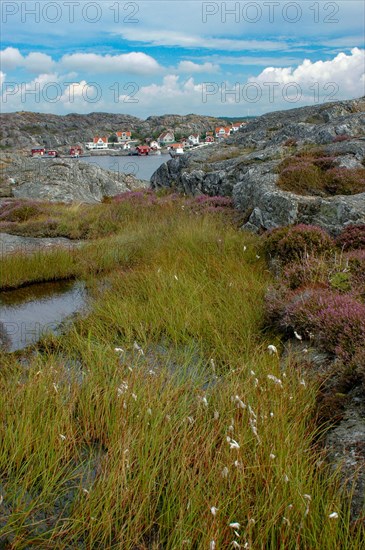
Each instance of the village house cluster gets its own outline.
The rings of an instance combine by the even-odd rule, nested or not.
[[[146,145],[152,150],[159,150],[166,147],[169,150],[194,147],[203,144],[208,144],[222,141],[237,131],[247,123],[245,122],[238,122],[226,127],[216,127],[214,131],[207,131],[203,136],[198,133],[191,134],[186,137],[181,137],[177,140],[175,135],[175,131],[171,129],[165,131],[160,134],[157,139],[149,138],[145,139]],[[125,150],[129,150],[138,143],[138,139],[133,139],[131,130],[119,131],[112,135],[112,139],[105,136],[95,136],[92,142],[86,143],[86,148],[90,150],[97,149],[108,149],[109,147],[118,148]]]
[[[172,155],[176,152],[182,153],[184,150],[199,146],[208,145],[217,142],[221,142],[247,124],[246,122],[238,122],[228,126],[216,127],[214,131],[208,131],[201,134],[197,133],[193,133],[184,138],[176,135],[174,129],[168,129],[160,134],[157,139],[151,138],[144,139],[145,143],[141,144],[139,139],[133,138],[131,130],[126,130],[118,131],[109,136],[94,136],[93,141],[86,143],[85,146],[87,150],[107,150],[111,148],[131,152],[129,154],[138,154],[145,155],[154,152],[158,153],[163,149],[170,151]],[[55,150],[47,150],[44,148],[35,148],[31,150],[31,156],[44,157],[58,157],[59,153]],[[83,153],[82,146],[76,145],[70,148],[69,153],[70,157],[80,157]],[[130,151],[134,148],[135,152]]]

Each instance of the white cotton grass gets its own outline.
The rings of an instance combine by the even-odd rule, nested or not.
[[[302,341],[302,336],[296,331],[294,331],[295,338],[299,340],[300,341]]]
[[[122,354],[124,353],[124,349],[120,347],[115,347],[114,350],[116,353]]]
[[[122,381],[121,385],[117,388],[117,392],[118,396],[125,394],[128,389],[128,383],[126,381]]]
[[[142,356],[144,355],[144,352],[141,346],[135,341],[133,345],[133,349],[136,351]]]
[[[237,394],[234,398],[234,401],[237,407],[237,408],[246,409],[246,405],[245,404],[240,398]]]
[[[214,540],[211,540],[209,550],[216,550],[216,544]]]
[[[214,506],[213,505],[210,509],[211,513],[214,517],[217,515],[218,510],[219,509]]]
[[[337,512],[333,512],[327,516],[331,519],[338,519],[339,516]]]
[[[229,473],[229,471],[227,467],[226,466],[222,469],[221,474],[223,478],[227,478]]]
[[[239,530],[241,526],[240,523],[236,522],[231,522],[233,523],[229,523],[229,527],[236,530]]]
[[[278,350],[277,350],[276,346],[271,344],[272,345],[268,345],[267,349],[270,355],[278,354]]]
[[[67,438],[65,435],[61,434],[59,434],[60,439],[63,441],[65,441]]]
[[[240,446],[238,442],[233,439],[231,439],[228,435],[226,439],[229,444],[231,450],[232,449],[240,449]]]
[[[266,376],[268,377],[267,378],[272,381],[277,385],[281,387],[282,387],[282,380],[271,374],[270,374]]]

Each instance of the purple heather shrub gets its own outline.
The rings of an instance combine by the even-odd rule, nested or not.
[[[344,250],[365,249],[365,224],[359,224],[357,225],[350,225],[346,226],[338,236],[336,240],[336,244]]]
[[[1,205],[0,210],[0,220],[12,222],[21,222],[26,221],[35,216],[41,213],[42,209],[40,204],[35,201],[26,201],[18,200],[16,201],[8,202]]]
[[[140,190],[127,192],[117,195],[113,198],[113,202],[120,204],[129,204],[141,206],[150,206],[157,203],[158,199],[154,191],[150,189]]]
[[[200,195],[186,200],[186,208],[193,213],[198,214],[210,213],[215,214],[220,214],[224,213],[228,214],[234,212],[233,203],[232,199],[229,197]]]
[[[332,195],[339,194],[349,195],[353,194],[357,194],[365,192],[365,168],[349,169],[342,167],[335,167],[326,171],[325,175],[324,188],[327,193]]]
[[[298,225],[275,229],[267,233],[264,243],[264,249],[267,255],[276,258],[281,261],[283,265],[287,265],[288,263],[306,258],[312,254],[320,254],[331,250],[334,244],[332,239],[325,230],[315,226],[300,224]]]
[[[321,156],[323,157],[318,157],[313,160],[313,164],[322,170],[328,170],[334,167],[336,162],[336,157],[332,156]]]
[[[291,301],[287,304],[281,323],[288,329],[296,330],[308,336],[312,334],[314,339],[327,351],[338,355],[344,361],[349,361],[356,353],[360,347],[365,347],[365,304],[361,303],[348,294],[342,294],[322,288],[307,288],[291,295]]]
[[[310,256],[299,261],[295,261],[285,266],[282,275],[284,285],[293,290],[306,285],[319,282],[325,284],[327,283],[328,267],[326,262],[320,257],[311,254]]]

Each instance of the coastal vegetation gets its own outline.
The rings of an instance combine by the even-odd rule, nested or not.
[[[2,419],[0,426],[0,538],[6,549],[45,548],[196,549],[250,548],[255,549],[361,549],[364,533],[362,519],[352,521],[348,495],[342,487],[340,471],[329,467],[320,438],[333,422],[318,413],[319,382],[288,352],[284,363],[279,359],[287,336],[297,332],[304,340],[313,331],[318,345],[354,365],[361,356],[362,335],[345,339],[363,311],[363,227],[349,228],[335,240],[322,230],[310,227],[284,228],[262,237],[238,230],[230,199],[221,197],[185,197],[172,193],[146,190],[122,194],[97,205],[73,205],[9,200],[0,209],[0,231],[28,236],[61,236],[82,241],[78,247],[9,254],[2,258],[0,283],[3,290],[37,282],[81,277],[88,287],[90,308],[60,335],[45,335],[33,348],[10,354],[0,351],[0,407]],[[312,310],[312,293],[321,292],[329,308]],[[357,304],[349,318],[340,313],[338,301]],[[308,290],[308,301],[291,300],[291,296]],[[332,342],[345,329],[341,351]],[[330,316],[329,307],[337,312],[334,321]]]
[[[346,195],[351,195],[365,192],[365,168],[358,167],[354,168],[342,167],[338,167],[336,160],[336,156],[326,154],[322,149],[318,147],[302,151],[285,159],[278,168],[279,176],[278,185],[281,189],[302,195],[319,195],[323,196]],[[336,136],[339,138],[344,137],[344,140],[337,139],[336,142],[346,141],[346,136]]]

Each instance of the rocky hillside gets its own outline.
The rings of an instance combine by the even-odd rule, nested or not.
[[[235,206],[241,211],[243,226],[254,231],[259,231],[293,223],[315,223],[336,234],[342,226],[349,223],[365,223],[365,97],[357,100],[336,102],[267,114],[252,121],[224,143],[202,148],[163,164],[151,178],[152,188],[175,187],[180,191],[190,194],[233,196]],[[282,187],[283,173],[292,183],[292,187]]]
[[[168,128],[172,128],[183,135],[197,132],[202,133],[224,123],[222,120],[193,114],[185,116],[169,115],[150,117],[144,120],[132,116],[120,114],[94,113],[85,115],[73,114],[62,116],[29,112],[18,112],[0,115],[1,126],[0,139],[0,147],[7,149],[11,148],[20,149],[28,149],[33,146],[59,147],[85,143],[92,140],[95,135],[109,136],[113,133],[125,129],[130,129],[137,135],[146,137],[156,135]]]

